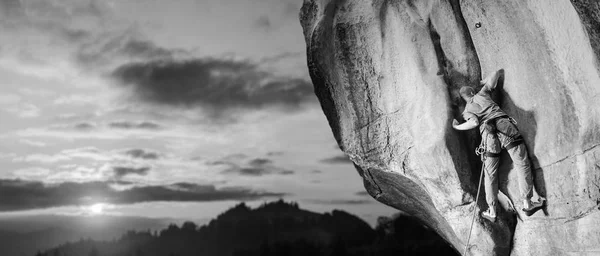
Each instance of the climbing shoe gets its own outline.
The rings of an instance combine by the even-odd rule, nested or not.
[[[524,213],[528,216],[530,216],[532,215],[544,205],[546,200],[544,197],[539,197],[538,201],[536,202],[530,201],[532,200],[526,199],[524,201],[524,208],[522,209]]]
[[[495,222],[496,220],[496,213],[492,213],[489,209],[483,212],[481,212],[481,217],[482,217],[492,222]]]

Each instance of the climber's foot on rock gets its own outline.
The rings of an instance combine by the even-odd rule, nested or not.
[[[497,217],[495,212],[492,213],[489,209],[481,213],[481,216],[486,219],[492,222],[495,222]]]
[[[544,197],[540,197],[537,202],[534,202],[528,199],[524,200],[524,208],[522,209],[524,213],[528,216],[530,216],[534,214],[537,210],[541,209],[543,205],[544,205],[546,200]]]

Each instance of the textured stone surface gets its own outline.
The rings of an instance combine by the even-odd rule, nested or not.
[[[528,217],[501,211],[499,221],[493,224],[478,218],[475,222],[468,255],[596,255],[600,253],[600,115],[599,22],[600,8],[597,1],[536,0],[412,1],[356,0],[306,0],[300,14],[306,40],[308,64],[317,95],[340,148],[352,159],[369,193],[380,201],[417,217],[436,231],[462,254],[467,239],[481,165],[472,152],[479,138],[476,132],[465,133],[452,130],[450,123],[461,111],[457,91],[460,85],[477,86],[481,76],[502,68],[506,71],[497,96],[503,109],[516,119],[528,146],[535,169],[536,188],[549,199],[546,209]],[[509,158],[505,154],[501,168],[501,189],[521,208],[516,176]],[[478,206],[483,207],[485,203],[481,194]]]

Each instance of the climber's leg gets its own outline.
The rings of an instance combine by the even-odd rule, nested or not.
[[[498,200],[498,188],[497,171],[499,164],[499,157],[486,157],[484,164],[485,164],[484,171],[484,184],[486,195],[486,201],[488,205],[488,210],[482,214],[486,217],[485,214],[493,222],[496,216],[496,207]]]
[[[517,170],[519,187],[521,193],[521,197],[525,200],[530,200],[533,195],[533,182],[531,172],[531,164],[528,157],[526,148],[522,138],[516,126],[511,122],[509,118],[500,118],[496,120],[497,134],[499,140],[503,148],[506,148],[513,162],[514,166]]]
[[[521,143],[518,145],[508,149],[508,152],[513,162],[514,167],[517,169],[518,181],[522,199],[531,199],[533,195],[533,180],[531,170],[531,165],[528,157],[526,148],[524,143]]]
[[[487,132],[483,132],[482,137],[482,142],[485,143],[486,152],[484,154],[484,184],[486,195],[486,201],[488,205],[488,210],[482,213],[482,216],[490,220],[491,221],[495,221],[496,215],[496,207],[498,200],[498,185],[497,172],[499,165],[499,154],[501,149],[500,144],[495,134]]]
[[[514,123],[507,118],[501,118],[496,121],[496,126],[498,130],[498,137],[503,147],[506,148],[510,156],[517,171],[519,187],[521,194],[522,199],[523,197],[524,210],[527,215],[531,215],[544,204],[545,199],[543,197],[539,197],[539,201],[535,202],[531,200],[535,192],[534,189],[530,158],[529,160],[526,146],[524,143],[523,139]]]
[[[520,143],[519,145],[509,148],[508,152],[517,170],[519,186],[522,198],[523,198],[524,210],[529,216],[544,204],[545,198],[540,197],[538,202],[531,200],[533,196],[534,190],[533,179],[531,169],[531,164],[528,156],[526,147],[524,143]]]

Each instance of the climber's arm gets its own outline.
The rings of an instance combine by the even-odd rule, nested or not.
[[[494,90],[496,88],[498,80],[504,73],[504,69],[500,69],[495,72],[489,75],[484,79],[479,82],[483,85],[483,87],[480,91],[490,92]]]
[[[453,121],[452,125],[454,129],[459,130],[469,130],[475,128],[479,125],[479,120],[478,122],[477,118],[469,118],[467,121],[461,124],[455,119]]]

